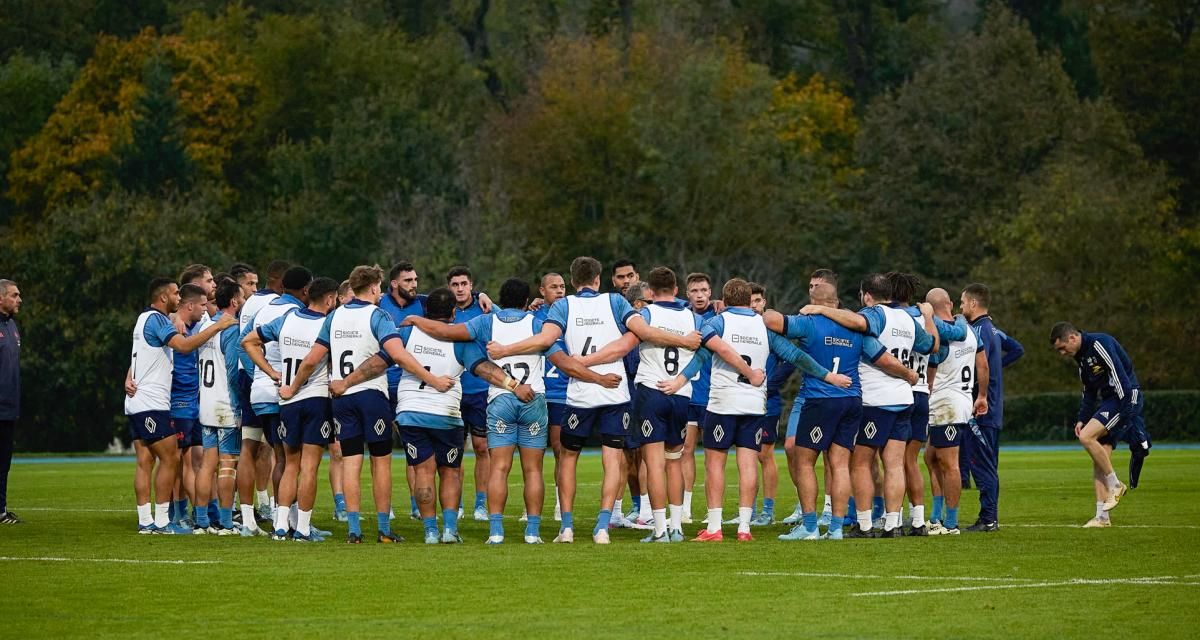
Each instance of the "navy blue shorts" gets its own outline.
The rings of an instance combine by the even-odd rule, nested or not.
[[[1131,392],[1131,399],[1134,406],[1134,420],[1125,420],[1120,417],[1121,401],[1116,398],[1105,399],[1100,401],[1091,418],[1104,425],[1107,433],[1098,440],[1099,443],[1115,447],[1132,425],[1135,420],[1139,419],[1144,403],[1144,396],[1140,389],[1135,388]]]
[[[260,422],[254,412],[250,398],[252,382],[252,377],[245,371],[240,371],[238,378],[239,402],[242,427],[260,428]]]
[[[329,398],[319,397],[312,397],[280,406],[280,431],[283,443],[290,448],[298,448],[302,444],[326,446],[331,442],[333,433],[332,405]]]
[[[369,389],[333,399],[334,434],[340,442],[361,437],[367,442],[391,441],[392,437],[390,428],[393,418],[387,398],[381,391]]]
[[[693,404],[689,404],[687,414],[687,422],[696,424],[698,426],[703,425],[707,409],[706,405]]]
[[[780,415],[766,415],[761,418],[759,426],[762,431],[762,437],[761,444],[768,445],[772,445],[776,443],[778,439],[778,424],[780,419]]]
[[[283,443],[283,431],[279,413],[265,413],[257,416],[263,430],[263,434],[267,443],[272,446]]]
[[[860,397],[813,397],[805,400],[797,425],[795,445],[818,451],[827,451],[833,443],[849,450],[853,450],[863,418],[863,409]]]
[[[928,441],[930,446],[936,448],[949,448],[962,446],[963,433],[969,430],[969,424],[961,424],[938,425],[931,425],[929,428],[929,437]]]
[[[567,406],[565,411],[562,433],[586,439],[592,435],[595,430],[600,436],[624,437],[630,435],[629,423],[631,419],[628,402],[620,404],[589,408],[583,408]]]
[[[182,449],[199,446],[203,447],[203,435],[202,428],[198,420],[193,418],[187,418],[171,417],[170,420],[178,439],[178,446]]]
[[[717,414],[710,411],[706,413],[703,428],[703,445],[705,449],[727,450],[732,446],[760,451],[763,434],[760,426],[763,416],[753,415],[727,415]]]
[[[149,445],[161,439],[176,436],[168,410],[161,411],[150,411],[133,414],[128,416],[129,431],[132,440],[141,440],[145,444]]]
[[[408,466],[415,466],[434,456],[437,467],[460,468],[465,440],[465,429],[461,427],[442,429],[402,425],[398,428],[405,447]]]
[[[561,427],[566,409],[565,401],[547,400],[548,425]]]
[[[911,441],[917,441],[924,442],[928,440],[929,422],[929,404],[930,396],[928,393],[914,392],[914,401],[910,423],[911,428],[908,439]]]
[[[911,406],[905,407],[902,411],[896,412],[889,411],[876,407],[863,406],[861,424],[856,444],[870,446],[877,449],[883,448],[889,440],[908,441],[911,428],[909,422],[912,410]]]
[[[461,417],[468,431],[473,436],[486,438],[488,433],[487,426],[487,391],[478,393],[463,394],[460,405]]]
[[[388,400],[389,402],[391,415],[396,415],[398,407],[398,380],[396,385],[389,385],[388,392]]]
[[[639,384],[637,390],[638,421],[636,430],[642,443],[665,443],[668,448],[675,448],[683,444],[689,404],[689,397],[680,395],[667,395],[657,389]]]

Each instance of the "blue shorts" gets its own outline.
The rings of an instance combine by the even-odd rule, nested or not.
[[[710,411],[706,413],[703,428],[703,445],[705,449],[727,450],[732,446],[760,451],[762,439],[762,431],[760,426],[763,416],[753,415],[727,415],[717,414]]]
[[[860,397],[815,397],[805,400],[804,410],[799,419],[795,444],[816,451],[827,451],[833,443],[849,450],[853,450],[862,423],[864,410]]]
[[[805,402],[804,397],[798,394],[793,403],[791,411],[788,418],[786,430],[785,438],[795,438],[799,422]]]
[[[693,404],[689,404],[687,412],[687,423],[701,426],[704,422],[707,409],[706,405]]]
[[[766,445],[772,445],[776,443],[778,439],[778,424],[780,420],[780,415],[766,415],[761,418],[759,425],[762,432],[762,437],[761,444]]]
[[[217,448],[220,455],[240,455],[241,439],[240,427],[225,427],[221,428],[202,426],[202,445],[204,449]]]
[[[332,406],[329,398],[321,397],[312,397],[280,406],[280,430],[283,444],[290,448],[299,448],[301,444],[326,446],[331,442],[333,434]]]
[[[548,441],[548,424],[547,405],[543,394],[538,394],[528,403],[523,403],[514,394],[504,394],[489,402],[487,409],[487,432],[488,448],[512,446],[528,449],[546,449]]]
[[[488,394],[484,391],[479,393],[463,394],[460,404],[461,416],[465,426],[472,436],[485,438],[488,434],[487,398]]]
[[[333,399],[334,434],[340,442],[362,437],[367,442],[391,441],[392,437],[390,428],[393,418],[387,398],[383,393],[373,389],[369,389]]]
[[[456,427],[449,429],[439,429],[401,425],[399,429],[401,438],[404,443],[408,466],[415,466],[435,456],[436,467],[457,468],[461,466],[465,436],[464,427]]]
[[[914,401],[912,413],[910,421],[911,428],[909,436],[909,441],[917,441],[924,442],[928,440],[929,422],[929,407],[930,393],[914,392]]]
[[[284,432],[279,413],[264,413],[257,416],[267,444],[272,446],[282,444]]]
[[[962,446],[963,433],[969,430],[970,424],[961,424],[935,425],[929,426],[929,445],[934,448],[949,448]]]
[[[191,418],[181,418],[173,417],[169,419],[177,436],[179,448],[183,449],[202,445],[202,430],[198,420]]]
[[[592,435],[595,430],[599,435],[624,438],[630,434],[629,424],[630,422],[629,403],[589,408],[583,408],[567,406],[564,415],[563,429],[562,433],[586,439]]]
[[[565,400],[548,400],[547,401],[548,425],[561,427],[566,409]]]
[[[242,427],[260,427],[260,423],[254,411],[250,401],[250,397],[252,382],[252,377],[245,371],[240,371],[238,379],[239,403]]]
[[[889,411],[876,407],[862,406],[862,413],[861,426],[855,444],[868,446],[878,449],[884,448],[888,440],[908,441],[911,428],[909,422],[912,411],[911,406],[906,407],[901,411],[897,412]]]
[[[1105,399],[1100,401],[1091,418],[1104,425],[1107,433],[1098,440],[1099,443],[1115,447],[1117,443],[1140,416],[1144,403],[1144,395],[1139,388],[1134,388],[1131,392],[1131,397],[1134,407],[1134,419],[1128,421],[1121,418],[1121,401],[1116,398]]]
[[[148,445],[167,437],[176,436],[168,410],[150,411],[133,414],[128,416],[129,431],[132,440],[139,440]]]
[[[667,395],[657,389],[640,384],[637,388],[637,399],[638,415],[636,433],[641,443],[664,443],[669,448],[673,449],[683,445],[689,405],[689,397],[680,395]]]

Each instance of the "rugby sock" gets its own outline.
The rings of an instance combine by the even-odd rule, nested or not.
[[[763,513],[768,514],[773,518],[775,511],[775,502],[773,498],[763,498]]]
[[[890,531],[900,526],[900,512],[885,512],[885,518],[884,531]]]
[[[275,509],[272,528],[275,533],[282,532],[286,533],[287,529],[288,509],[287,507],[280,506]]]
[[[154,519],[152,515],[152,509],[150,503],[137,505],[137,513],[139,526],[147,526],[154,523]]]
[[[945,528],[950,529],[954,529],[958,527],[958,507],[947,507],[944,523]]]
[[[669,504],[668,506],[669,514],[669,526],[671,531],[677,531],[681,530],[682,518],[682,505]]]
[[[271,500],[266,490],[256,490],[256,503],[259,505],[266,505],[271,503]]]
[[[805,530],[809,531],[813,531],[817,529],[817,513],[815,512],[810,512],[802,513],[802,522]]]
[[[419,513],[419,508],[416,501],[415,497],[410,496],[410,513]]]
[[[340,493],[334,494],[335,511],[346,511],[346,503],[345,499],[344,494]],[[416,509],[415,504],[415,500],[413,500],[414,510]]]
[[[639,507],[639,519],[646,520],[653,516],[653,510],[648,494],[643,494],[640,496]]]
[[[682,506],[684,511],[682,512],[691,520],[692,506],[693,491],[684,491]]]
[[[233,529],[233,523],[232,516],[234,511],[230,508],[218,508],[219,518],[220,527],[227,529]]]
[[[293,502],[288,512],[288,524],[290,528],[295,529],[298,522],[298,513],[299,511],[297,502]]]
[[[194,522],[197,527],[206,529],[211,525],[209,517],[209,511],[206,507],[194,512]]]
[[[851,514],[857,514],[855,506],[855,500],[853,496],[849,496],[848,501],[847,518]]]
[[[635,494],[631,496],[632,510],[640,515],[642,506],[643,497],[639,494]]]
[[[541,516],[528,515],[526,524],[525,535],[529,537],[540,537]]]
[[[883,497],[879,496],[875,496],[873,499],[872,508],[872,518],[877,519],[885,515],[885,506]]]
[[[913,528],[919,528],[925,525],[924,510],[924,505],[916,505],[911,507],[910,512]]]
[[[750,521],[753,517],[754,507],[739,507],[738,516],[738,532],[741,533],[750,531]]]
[[[938,522],[942,521],[943,517],[944,500],[944,496],[940,496],[934,495],[933,500],[932,511],[930,519],[931,521]]]
[[[220,509],[218,499],[214,499],[209,502],[208,509],[208,515],[210,522],[219,520]]]
[[[307,538],[311,533],[311,521],[312,511],[310,510],[306,511],[300,510],[297,515],[297,520],[295,529],[297,533]]]
[[[612,511],[618,514],[623,515],[622,504],[622,499],[619,498],[614,501]]]
[[[613,511],[611,510],[605,510],[601,509],[599,513],[596,525],[593,531],[593,536],[600,531],[605,530],[609,527]],[[619,509],[617,512],[620,513]]]
[[[823,513],[832,513],[831,507],[832,505],[831,496],[828,494],[824,494],[824,502]]]
[[[456,534],[458,530],[458,509],[445,509],[443,512],[443,518],[445,530]]]
[[[169,525],[171,521],[170,516],[170,502],[156,503],[155,508],[154,525],[159,528],[164,528]]]
[[[865,511],[856,511],[856,518],[859,529],[865,532],[872,530],[872,513],[869,509]]]
[[[1105,481],[1108,488],[1110,492],[1114,491],[1120,484],[1119,480],[1115,472],[1111,472],[1105,477]]]
[[[498,513],[489,514],[489,536],[498,536],[503,537],[504,533],[503,522],[503,514]]]
[[[654,535],[657,537],[665,534],[667,525],[666,518],[666,509],[653,509],[652,514],[654,525]]]
[[[1096,501],[1096,513],[1095,518],[1102,520],[1109,520],[1109,513],[1103,509],[1104,501]]]
[[[389,513],[377,512],[377,521],[378,531],[381,535],[391,536],[390,523],[391,518]]]
[[[844,517],[833,515],[832,514],[830,518],[829,531],[840,530],[844,524]]]
[[[475,500],[474,509],[486,509],[486,492],[476,491],[475,496]]]
[[[277,506],[276,500],[274,496],[270,496],[269,500],[270,508],[272,512],[272,514]]]
[[[242,526],[248,528],[252,531],[258,529],[255,517],[254,505],[243,502],[240,506],[240,510],[242,515]]]
[[[436,516],[433,517],[423,518],[422,521],[424,530],[426,534],[431,534],[429,533],[437,534],[437,521]]]
[[[182,520],[188,516],[188,501],[185,497],[185,499],[175,501],[175,509],[174,520]]]
[[[361,536],[361,531],[360,512],[348,512],[348,533],[362,537]]]
[[[573,529],[573,512],[563,511],[561,514],[561,529]]]
[[[707,531],[710,533],[715,533],[721,530],[721,524],[723,519],[722,508],[708,508],[707,525]]]

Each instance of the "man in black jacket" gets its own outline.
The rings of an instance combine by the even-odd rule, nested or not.
[[[7,510],[7,481],[12,459],[15,425],[20,409],[20,374],[19,369],[20,335],[14,319],[21,305],[21,295],[16,283],[10,280],[0,279],[0,525],[18,524],[22,522],[15,514]]]

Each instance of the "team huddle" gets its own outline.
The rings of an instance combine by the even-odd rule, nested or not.
[[[737,277],[725,283],[716,302],[709,276],[656,267],[642,280],[629,260],[616,261],[611,274],[614,291],[601,292],[602,265],[582,256],[570,265],[571,296],[560,273],[547,273],[535,288],[518,278],[504,281],[496,301],[474,290],[469,268],[454,267],[442,287],[422,296],[415,267],[402,261],[385,274],[378,266],[357,266],[343,283],[279,261],[269,265],[261,291],[254,268],[240,264],[217,276],[201,264],[188,267],[179,280],[156,278],[149,286],[149,306],[135,322],[125,407],[137,456],[135,483],[139,533],[261,536],[312,543],[331,535],[313,524],[320,466],[328,450],[335,519],[348,523],[348,543],[362,543],[361,467],[368,456],[379,544],[403,540],[392,528],[393,446],[404,449],[411,518],[421,521],[425,543],[461,543],[458,522],[463,513],[463,457],[469,442],[474,453],[475,519],[489,521],[489,545],[505,542],[504,515],[514,455],[519,455],[524,491],[524,543],[541,544],[544,450],[554,454],[556,543],[574,542],[577,461],[586,443],[599,443],[604,477],[592,541],[608,545],[610,527],[646,528],[645,542],[682,542],[691,522],[697,445],[702,449],[707,517],[692,541],[722,541],[724,524],[735,524],[738,541],[752,541],[752,526],[772,525],[778,480],[774,449],[780,429],[798,502],[781,540],[957,535],[960,492],[972,476],[980,491],[980,515],[967,531],[997,531],[999,370],[1020,356],[1021,346],[990,324],[987,287],[969,284],[958,299],[963,314],[955,316],[949,293],[935,287],[916,303],[917,278],[904,273],[872,274],[861,280],[859,312],[839,308],[836,274],[820,269],[809,280],[810,303],[793,316],[767,309],[765,288]],[[1098,516],[1115,507],[1124,489],[1097,459]],[[732,447],[738,475],[738,513],[724,520],[725,468]],[[786,420],[780,391],[798,369],[801,388]],[[825,504],[818,513],[816,459],[823,454]],[[926,517],[922,448],[934,503]],[[635,509],[626,516],[621,507],[626,485]]]

